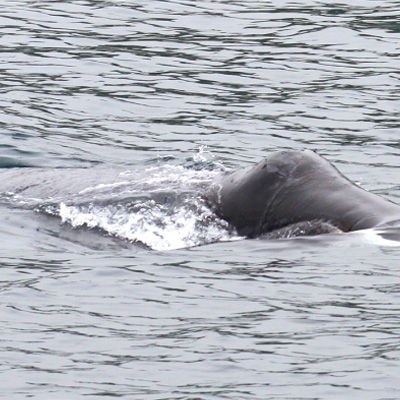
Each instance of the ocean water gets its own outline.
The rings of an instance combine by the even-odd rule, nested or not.
[[[336,165],[341,172],[366,189],[400,203],[399,157],[400,153],[400,3],[396,1],[240,1],[46,1],[3,1],[0,7],[0,265],[0,397],[7,399],[106,399],[117,398],[154,400],[235,399],[352,399],[400,399],[400,250],[395,232],[365,231],[280,240],[247,240],[239,236],[210,211],[200,194],[220,172],[248,166],[281,149],[313,149]]]

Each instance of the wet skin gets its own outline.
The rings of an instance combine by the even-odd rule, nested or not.
[[[400,220],[400,206],[382,197],[364,190],[345,177],[327,160],[310,150],[303,151],[289,150],[275,153],[254,166],[238,170],[218,177],[206,195],[217,214],[235,227],[241,236],[255,237],[296,224],[306,233],[309,225],[311,234],[325,233],[341,231],[346,232],[370,228],[386,224],[390,222]],[[320,233],[314,222],[322,227]]]

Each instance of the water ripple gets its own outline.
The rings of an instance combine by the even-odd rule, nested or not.
[[[277,148],[312,148],[334,160],[341,170],[368,189],[398,200],[400,187],[398,169],[399,143],[399,5],[397,1],[355,0],[345,3],[309,0],[302,2],[281,0],[213,1],[166,0],[134,1],[46,1],[4,0],[0,20],[0,166],[11,168],[1,173],[12,190],[29,171],[40,180],[39,168],[19,170],[16,166],[50,167],[45,185],[50,194],[60,186],[89,199],[94,192],[78,186],[83,168],[70,169],[68,185],[59,176],[59,167],[82,167],[104,179],[103,168],[90,168],[95,165],[142,171],[165,162],[176,167],[205,168],[205,162],[197,160],[198,150],[207,147],[210,168],[216,165],[235,167],[250,164]],[[0,221],[1,311],[2,393],[9,398],[36,398],[117,397],[149,399],[310,399],[399,398],[399,297],[398,248],[376,243],[354,234],[276,242],[248,240],[167,252],[146,250],[96,232],[72,230],[49,216],[1,205]],[[111,194],[113,187],[91,187],[98,194]]]
[[[150,151],[177,152],[173,144],[178,140],[188,141],[185,151],[192,150],[199,142],[220,148],[220,139],[224,138],[224,148],[230,151],[230,157],[244,157],[235,154],[242,143],[250,146],[249,151],[258,151],[249,140],[249,134],[259,134],[268,139],[262,147],[281,147],[282,138],[292,140],[292,147],[311,142],[317,147],[335,146],[337,137],[345,145],[347,132],[372,138],[365,150],[383,141],[392,146],[398,141],[389,129],[397,125],[398,77],[399,69],[397,37],[396,7],[390,2],[383,5],[370,1],[368,5],[295,4],[247,2],[243,4],[220,1],[215,4],[153,1],[143,4],[127,2],[116,5],[102,2],[95,6],[90,3],[72,2],[67,5],[57,2],[43,2],[35,9],[21,1],[4,11],[1,62],[2,92],[8,96],[1,103],[3,128],[7,137],[16,131],[26,137],[40,155],[44,155],[50,143],[54,153],[50,158],[60,157],[65,148],[78,160],[97,160],[102,146],[109,145],[109,161],[124,159],[131,161],[132,148],[144,148]]]

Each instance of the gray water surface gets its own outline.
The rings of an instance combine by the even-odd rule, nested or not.
[[[221,170],[247,166],[279,149],[314,149],[335,164],[346,176],[373,192],[400,203],[399,147],[400,123],[400,3],[396,1],[304,2],[280,1],[40,1],[7,1],[0,4],[0,179],[3,183],[0,206],[0,388],[0,398],[15,399],[188,399],[381,399],[400,399],[400,276],[398,244],[369,231],[276,241],[246,240],[229,236],[218,222],[211,231],[200,231],[210,220],[199,203],[177,203],[177,208],[157,209],[168,223],[162,224],[151,207],[143,207],[142,233],[153,232],[157,244],[182,243],[189,246],[156,247],[138,245],[128,233],[137,232],[124,207],[122,213],[92,207],[100,199],[111,199],[117,184],[120,195],[132,190],[131,182],[173,182],[171,194],[184,182],[205,185]],[[11,192],[19,178],[32,183],[50,173],[41,196],[21,197]],[[186,234],[187,221],[194,221],[195,238],[216,243],[198,246]],[[52,191],[60,187],[69,194],[57,199]],[[97,184],[85,180],[85,173],[97,175]],[[105,220],[111,224],[89,226],[87,222]],[[87,203],[70,198],[80,191]],[[75,190],[78,180],[87,185]]]

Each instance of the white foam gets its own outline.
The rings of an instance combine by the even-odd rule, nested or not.
[[[130,212],[126,208],[115,206],[100,207],[95,205],[79,206],[60,204],[59,213],[63,223],[69,223],[75,228],[84,226],[101,229],[110,235],[134,242],[140,242],[155,250],[169,250],[190,247],[218,241],[235,239],[235,235],[229,230],[226,222],[219,219],[197,198],[195,209],[193,201],[189,204],[184,204],[174,211],[151,200],[135,205],[136,212]]]

